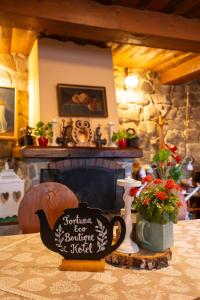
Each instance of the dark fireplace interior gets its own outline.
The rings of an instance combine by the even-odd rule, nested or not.
[[[87,202],[89,207],[95,208],[99,208],[105,213],[115,212],[119,212],[124,205],[123,200],[123,189],[117,185],[117,179],[124,178],[125,176],[125,170],[115,163],[109,164],[107,160],[105,168],[105,160],[101,160],[101,163],[92,164],[91,161],[87,164],[83,165],[81,161],[81,166],[77,165],[77,159],[76,162],[70,166],[68,163],[64,166],[61,162],[59,163],[51,163],[48,169],[41,169],[40,174],[40,182],[53,181],[61,183],[69,187],[76,195],[80,202]]]

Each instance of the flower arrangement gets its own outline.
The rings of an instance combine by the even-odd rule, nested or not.
[[[159,150],[154,156],[153,158],[154,172],[154,176],[161,179],[167,179],[171,178],[172,179],[176,182],[178,182],[181,177],[183,177],[183,169],[182,171],[183,165],[183,161],[181,157],[177,154],[177,147],[173,145],[168,145],[166,144],[164,149]]]
[[[172,179],[165,180],[159,179],[154,179],[151,175],[147,175],[142,181],[144,187],[136,198],[134,202],[134,207],[143,218],[147,221],[162,224],[166,224],[171,221],[176,224],[179,210],[183,203],[179,200],[178,194],[180,190],[180,186]]]

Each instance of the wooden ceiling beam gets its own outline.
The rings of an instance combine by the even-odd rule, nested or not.
[[[196,52],[200,52],[200,20],[196,19],[188,19],[178,16],[155,12],[139,10],[132,8],[113,5],[106,6],[93,1],[87,0],[84,1],[80,0],[59,0],[49,0],[29,0],[28,5],[26,0],[0,0],[0,25],[4,25],[9,26],[27,29],[39,32],[47,36],[56,37],[61,36],[67,39],[82,39],[88,41],[115,42],[141,45],[156,48],[160,48]]]
[[[11,48],[12,31],[12,29],[7,27],[0,27],[0,53],[9,53]]]
[[[35,41],[37,37],[35,32],[16,28],[13,28],[12,31],[12,38],[11,49],[11,53],[15,53],[17,54],[19,53],[24,55],[27,56],[29,55]]]
[[[197,56],[199,54],[189,53],[183,53],[165,62],[158,65],[159,66],[154,67],[154,71],[159,72],[164,72],[181,64]]]
[[[186,62],[165,72],[161,72],[160,75],[161,83],[164,84],[181,84],[192,80],[197,78],[198,76],[200,79],[200,58],[199,56],[189,60]]]

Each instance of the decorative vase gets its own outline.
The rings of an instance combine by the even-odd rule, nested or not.
[[[123,148],[127,147],[127,140],[124,138],[120,140],[119,139],[118,144],[119,148]]]
[[[139,137],[134,137],[132,138],[128,138],[127,141],[127,146],[129,147],[138,148],[140,143],[140,141]]]
[[[174,239],[173,238],[173,222],[169,222],[166,224],[162,224],[150,222],[146,221],[148,220],[143,219],[141,215],[137,214],[137,228],[136,226],[137,234],[137,241],[141,248],[157,252],[164,251],[169,248],[173,246]]]
[[[113,128],[115,125],[115,123],[111,121],[108,123],[108,147],[117,147],[117,146],[112,140],[113,132]]]
[[[39,146],[42,147],[47,147],[48,143],[48,138],[43,137],[39,137],[38,140]]]

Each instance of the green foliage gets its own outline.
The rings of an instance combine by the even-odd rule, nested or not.
[[[174,181],[178,182],[180,178],[182,178],[184,175],[182,168],[182,166],[180,165],[176,166],[173,166],[169,169],[169,173],[168,178],[170,178],[174,179]]]
[[[176,182],[178,182],[184,175],[182,168],[182,165],[179,160],[181,160],[180,156],[176,155],[176,150],[172,150],[168,150],[171,148],[167,149],[162,149],[157,152],[154,156],[153,158],[154,168],[154,175],[156,178],[167,179],[172,179]],[[175,148],[177,147],[173,146],[172,146],[172,149]],[[178,163],[176,160],[178,159]],[[168,145],[165,146],[169,147]]]
[[[137,138],[139,137],[135,134],[134,136],[131,132],[124,129],[120,129],[122,130],[118,130],[117,132],[113,132],[112,140],[113,142],[117,142],[123,139],[127,139],[125,140],[130,139]]]
[[[170,156],[171,156],[171,152],[169,150],[165,149],[162,149],[160,150],[155,154],[153,158],[153,162],[167,162],[168,164],[169,160]]]
[[[43,121],[38,121],[40,122],[37,122],[34,128],[34,132],[35,136],[40,137],[51,138],[53,136],[52,127],[52,123],[49,122],[45,124]]]
[[[177,222],[177,218],[179,210],[181,203],[178,197],[176,188],[170,189],[165,187],[165,183],[164,181],[158,184],[152,182],[147,186],[144,189],[140,194],[135,200],[133,205],[135,209],[139,212],[142,217],[148,221],[161,224],[165,224],[171,221],[175,223]],[[165,195],[165,198],[162,199],[162,195]],[[161,191],[161,196],[159,193]]]
[[[118,130],[117,132],[113,132],[112,140],[113,142],[117,142],[125,138],[126,140],[128,136],[128,134],[125,129],[121,129],[123,130]]]

